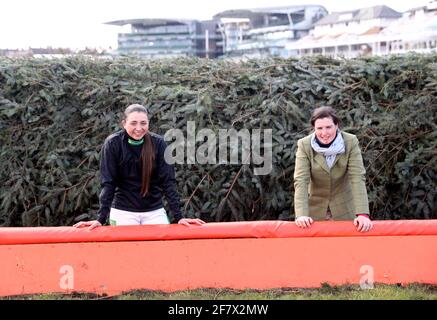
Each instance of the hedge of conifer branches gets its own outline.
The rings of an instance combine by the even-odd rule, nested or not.
[[[310,132],[309,119],[312,109],[322,105],[330,105],[337,109],[344,130],[358,135],[367,172],[367,183],[371,214],[374,219],[416,219],[437,218],[436,176],[437,142],[436,118],[437,92],[437,54],[410,55],[337,60],[320,56],[298,60],[273,58],[239,63],[225,60],[208,60],[192,58],[154,61],[129,58],[111,59],[96,59],[85,57],[75,57],[60,59],[0,59],[0,226],[44,226],[69,225],[82,219],[96,218],[100,188],[98,168],[99,152],[106,136],[120,128],[121,111],[130,103],[141,103],[150,109],[151,130],[162,135],[173,127],[186,132],[187,121],[195,121],[196,129],[209,128],[215,132],[219,129],[273,129],[273,171],[267,175],[254,175],[253,164],[214,165],[176,164],[178,189],[182,200],[181,207],[186,217],[200,217],[207,221],[225,221],[279,219],[293,219],[293,173],[297,140]]]

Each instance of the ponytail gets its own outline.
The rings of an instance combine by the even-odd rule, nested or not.
[[[142,148],[140,157],[142,166],[142,184],[141,193],[143,197],[147,195],[149,191],[153,165],[155,158],[155,150],[153,142],[151,137],[148,132],[144,137],[144,142]]]

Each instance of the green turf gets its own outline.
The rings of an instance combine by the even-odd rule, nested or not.
[[[437,285],[416,284],[412,284],[404,286],[398,285],[392,285],[376,284],[373,289],[361,289],[358,285],[335,286],[324,284],[321,288],[315,289],[286,288],[267,290],[243,290],[221,289],[201,289],[168,293],[155,291],[141,290],[128,292],[117,296],[98,296],[94,294],[81,293],[67,294],[47,294],[4,297],[0,299],[41,300],[47,300],[104,299],[129,300],[371,300],[375,299],[380,300],[437,300]]]

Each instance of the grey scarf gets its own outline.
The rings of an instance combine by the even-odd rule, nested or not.
[[[337,155],[345,152],[345,145],[340,130],[337,130],[337,136],[334,141],[330,146],[331,147],[327,148],[320,147],[315,138],[316,138],[315,133],[312,134],[311,141],[311,145],[314,151],[315,151],[321,154],[325,157],[328,168],[331,169],[333,165]]]

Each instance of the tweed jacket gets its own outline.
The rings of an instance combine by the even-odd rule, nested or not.
[[[311,134],[299,140],[296,155],[294,177],[294,187],[295,191],[294,198],[295,217],[305,216],[309,216],[316,220],[325,220],[328,206],[334,220],[350,220],[354,219],[356,214],[369,214],[369,210],[368,199],[365,182],[365,170],[361,153],[357,137],[355,135],[340,131],[344,140],[345,146],[345,153],[337,155],[334,164],[331,169],[328,168],[325,157],[322,154],[315,152],[311,146]]]

